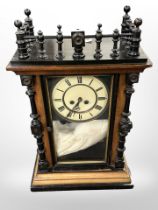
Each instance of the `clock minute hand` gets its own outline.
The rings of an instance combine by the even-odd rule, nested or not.
[[[74,111],[78,109],[80,109],[79,106],[79,105],[82,100],[82,99],[83,98],[79,97],[77,102],[71,111],[68,113],[67,117],[71,117],[71,116],[73,112]]]
[[[78,110],[79,106],[80,102],[81,104],[82,99],[83,98],[79,97],[77,102],[75,106],[74,106],[72,110],[76,110],[76,107]]]

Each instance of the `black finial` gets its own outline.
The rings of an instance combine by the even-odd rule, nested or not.
[[[141,18],[136,18],[134,21],[135,26],[136,26],[138,29],[141,24],[142,26],[142,22],[143,22]]]
[[[15,27],[19,28],[18,29],[19,31],[22,26],[22,22],[19,20],[15,20],[14,23]]]
[[[129,31],[128,32],[129,26],[127,23],[128,20],[130,20],[130,17],[128,13],[129,13],[131,9],[130,6],[126,5],[124,8],[125,16],[124,14],[122,22],[121,27],[122,25],[121,33],[128,33]]]
[[[127,16],[128,14],[129,13],[131,9],[130,6],[126,5],[124,8],[124,12],[125,12]]]
[[[31,14],[31,10],[29,9],[25,9],[24,11],[25,15],[29,18],[30,14]]]
[[[22,22],[19,20],[15,20],[14,23],[15,27],[17,27],[16,38],[17,38],[16,42],[18,49],[19,60],[20,59],[25,59],[29,57],[27,46],[27,44],[24,38],[25,34],[25,31],[21,29],[22,25]]]
[[[37,39],[39,46],[39,58],[43,59],[47,58],[46,52],[44,48],[44,36],[42,31],[40,30],[39,29]]]
[[[101,30],[102,24],[99,23],[97,26],[98,26],[98,28],[96,32],[95,39],[96,37],[96,47],[94,57],[96,59],[100,59],[102,56],[100,47],[102,40],[102,31]]]
[[[142,19],[140,18],[136,18],[134,22],[135,27],[132,29],[132,33],[131,42],[130,48],[128,54],[130,56],[134,57],[139,56],[139,50],[141,38],[141,32],[140,28],[139,28],[142,23]]]
[[[62,49],[63,39],[63,35],[61,30],[62,26],[60,25],[58,25],[57,27],[58,29],[57,35],[56,39],[57,37],[58,49],[58,55],[57,53],[56,58],[60,60],[63,59],[64,56],[63,55]]]
[[[25,23],[27,23],[29,27],[29,35],[34,35],[34,28],[32,19],[30,18],[31,12],[31,10],[29,9],[25,9],[24,12],[27,17],[25,19]]]
[[[57,25],[57,27],[59,31],[57,32],[61,32],[62,25],[61,27],[61,25]]]
[[[113,46],[112,53],[110,54],[112,58],[115,58],[119,56],[118,49],[118,43],[120,35],[119,34],[119,30],[117,29],[115,29],[113,33]]]
[[[101,31],[102,24],[100,22],[97,26],[98,26],[98,31],[102,32]]]

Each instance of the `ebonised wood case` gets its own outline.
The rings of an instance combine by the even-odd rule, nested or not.
[[[131,97],[134,92],[133,85],[139,81],[139,75],[147,68],[152,66],[151,62],[142,49],[139,44],[141,40],[141,31],[138,27],[142,24],[142,19],[136,19],[133,24],[128,14],[131,8],[127,5],[124,9],[125,13],[122,23],[121,34],[118,30],[114,30],[113,34],[103,35],[101,29],[102,25],[98,23],[98,28],[95,35],[85,35],[85,31],[73,31],[70,36],[63,36],[61,30],[61,25],[58,26],[57,36],[44,36],[40,30],[37,36],[34,35],[33,24],[30,14],[30,10],[24,10],[27,17],[24,25],[19,21],[15,21],[17,42],[18,48],[7,67],[7,71],[12,71],[20,76],[22,85],[27,87],[26,95],[28,95],[31,105],[31,130],[33,135],[37,141],[37,146],[38,150],[33,175],[31,186],[31,191],[66,190],[95,189],[128,189],[134,187],[131,183],[130,173],[124,155],[126,138],[132,127],[132,123],[129,117],[131,113],[129,109]],[[55,145],[53,139],[48,99],[46,91],[45,78],[56,77],[66,78],[73,76],[87,76],[104,77],[108,76],[114,78],[110,95],[110,112],[109,116],[110,122],[107,147],[106,163],[95,163],[90,164],[81,163],[76,165],[75,162],[59,164],[55,156]],[[101,151],[99,145],[96,150]],[[95,153],[92,148],[91,153]],[[79,153],[78,157],[83,154]]]

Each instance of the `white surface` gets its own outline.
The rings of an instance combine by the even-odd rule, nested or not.
[[[105,139],[107,133],[108,125],[108,120],[91,120],[93,121],[78,123],[70,123],[62,124],[58,121],[53,121],[54,139],[56,147],[57,152],[57,156],[62,156],[76,152],[86,149],[96,144],[102,140]]]
[[[158,183],[157,178],[158,170],[158,166],[157,162],[158,158],[158,134],[157,130],[158,108],[158,29],[158,2],[155,0],[148,1],[140,0],[110,0],[102,0],[94,1],[90,0],[70,1],[63,0],[57,1],[48,0],[42,1],[23,0],[5,1],[0,0],[0,6],[1,10],[0,17],[0,65],[1,69],[0,74],[0,94],[1,98],[0,107],[0,126],[1,130],[0,135],[0,167],[1,171],[0,176],[0,209],[5,210],[15,210],[19,209],[28,210],[49,210],[53,209],[58,210],[63,209],[68,210],[77,209],[88,210],[99,210],[103,209],[114,210],[135,210],[139,209],[148,210],[158,210]],[[132,95],[132,101],[130,109],[132,113],[131,120],[133,121],[134,127],[127,138],[126,149],[126,155],[132,174],[133,181],[135,185],[134,190],[110,191],[87,191],[65,192],[31,193],[29,189],[36,150],[36,141],[32,136],[30,132],[30,106],[28,97],[25,94],[26,89],[21,86],[19,78],[10,72],[6,72],[5,68],[8,62],[11,58],[16,48],[14,32],[15,34],[15,29],[13,24],[14,20],[19,18],[23,20],[23,10],[27,7],[31,9],[36,32],[40,29],[46,34],[56,34],[56,25],[60,23],[63,27],[64,34],[70,34],[70,31],[79,28],[85,30],[86,34],[95,33],[97,22],[103,23],[103,33],[111,33],[115,28],[120,26],[123,13],[122,9],[125,4],[131,5],[132,9],[131,13],[132,18],[138,17],[142,17],[143,21],[142,29],[143,31],[141,44],[146,52],[154,63],[153,68],[145,71],[140,78],[140,82],[135,85],[136,92]]]

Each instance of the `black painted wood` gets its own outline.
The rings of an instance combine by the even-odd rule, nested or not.
[[[130,19],[130,17],[128,13],[129,13],[131,9],[130,6],[126,5],[124,8],[125,15],[123,16],[122,25],[121,23],[122,28],[121,29],[121,33],[125,33],[129,32],[129,27],[128,22]]]
[[[126,96],[124,109],[122,113],[122,116],[120,121],[119,130],[119,141],[117,151],[117,156],[115,164],[116,169],[117,168],[124,168],[125,162],[124,157],[125,145],[126,137],[132,128],[133,126],[131,121],[129,118],[130,114],[131,114],[129,110],[130,103],[131,97],[134,92],[133,84],[136,83],[138,83],[139,79],[139,73],[133,73],[129,74],[126,74],[126,83],[125,96]]]
[[[21,82],[23,86],[27,86],[27,90],[26,93],[29,97],[30,99],[31,109],[32,111],[30,117],[32,118],[31,125],[31,129],[32,133],[36,139],[37,141],[38,150],[39,158],[39,164],[38,162],[39,170],[42,172],[48,171],[49,169],[49,164],[47,160],[46,159],[45,151],[44,147],[43,136],[43,130],[42,125],[39,119],[39,115],[38,115],[36,106],[34,96],[35,98],[35,92],[33,87],[34,83],[34,77],[32,76],[27,76],[23,75],[19,78],[21,78]]]
[[[102,36],[102,29],[101,31],[102,24],[98,24],[98,28],[96,32],[95,39],[96,37],[96,47],[94,57],[95,59],[99,59],[103,56],[101,52],[101,48]]]
[[[129,50],[128,55],[133,57],[138,56],[139,56],[139,49],[141,38],[141,32],[140,28],[139,28],[142,23],[142,19],[138,18],[134,21],[135,26],[132,30],[132,34],[130,47]]]
[[[113,43],[113,47],[111,55],[112,58],[115,58],[119,56],[118,46],[119,36],[119,30],[117,29],[115,29],[113,33],[113,41],[112,39]]]
[[[140,47],[139,53],[140,53],[138,57],[133,57],[128,55],[128,51],[125,49],[121,50],[118,57],[117,58],[113,58],[110,56],[113,45],[112,37],[103,37],[102,40],[102,54],[103,56],[98,60],[94,58],[94,53],[96,46],[95,38],[91,38],[91,42],[87,43],[85,38],[85,42],[84,53],[85,57],[84,59],[74,60],[72,54],[73,56],[74,51],[71,45],[71,37],[68,37],[64,39],[63,47],[63,51],[64,57],[61,61],[56,58],[56,54],[58,50],[58,45],[56,39],[56,37],[50,37],[45,36],[45,48],[47,56],[48,56],[47,59],[42,59],[38,57],[38,43],[34,42],[33,45],[31,49],[32,51],[28,58],[24,60],[20,60],[18,56],[18,52],[16,52],[11,61],[11,64],[30,65],[44,65],[57,64],[61,65],[66,64],[81,64],[79,65],[86,64],[110,64],[131,63],[143,63],[147,61],[147,57],[144,53],[142,49]],[[91,36],[87,36],[89,40]]]
[[[27,17],[25,19],[25,23],[27,23],[29,28],[28,29],[28,34],[30,35],[34,35],[34,30],[33,21],[30,17],[31,13],[31,10],[30,9],[26,9],[25,8],[24,13]]]
[[[31,185],[31,191],[33,192],[50,191],[66,191],[83,190],[112,190],[127,189],[131,189],[135,186],[132,184],[123,184],[118,183],[114,184],[87,184],[65,185],[56,185],[40,186],[35,186]]]
[[[47,57],[45,47],[45,39],[42,31],[38,31],[38,34],[37,41],[39,45],[39,55],[38,55],[40,59],[46,59]]]
[[[62,26],[60,25],[57,26],[58,30],[57,35],[57,39],[58,49],[56,57],[58,60],[62,60],[64,57],[62,50],[63,39],[63,35],[61,30]]]
[[[24,40],[25,32],[22,28],[21,30],[22,24],[22,22],[18,20],[15,20],[14,23],[15,27],[17,27],[16,36],[16,40],[17,38],[16,42],[18,51],[17,49],[17,58],[18,60],[21,59],[23,60],[24,59],[30,58],[29,57],[27,45],[27,40]]]

